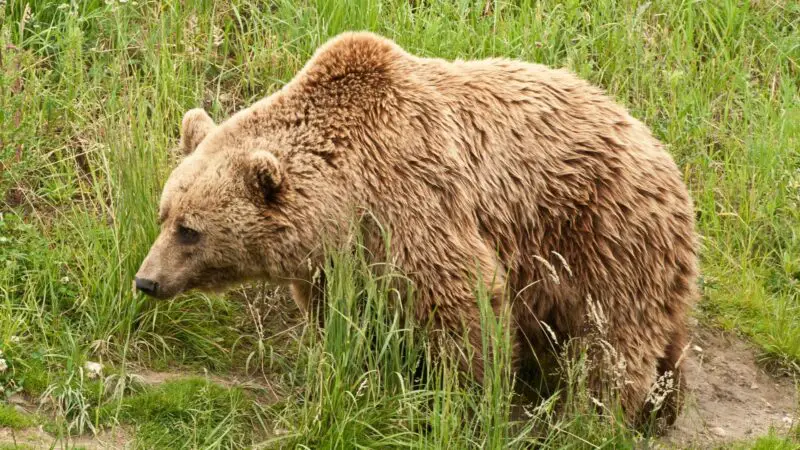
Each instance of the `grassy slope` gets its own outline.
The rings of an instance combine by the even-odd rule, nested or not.
[[[272,340],[254,317],[266,313],[215,297],[193,296],[162,304],[132,294],[130,279],[156,232],[155,211],[160,187],[173,163],[166,150],[174,145],[182,112],[201,105],[220,119],[286,83],[321,42],[342,30],[368,29],[386,34],[414,53],[449,58],[508,56],[571,69],[598,84],[654,129],[679,162],[695,197],[703,243],[703,319],[749,335],[773,360],[796,368],[800,359],[800,8],[795,2],[690,1],[622,2],[495,2],[486,15],[484,2],[334,1],[216,2],[106,2],[89,0],[61,8],[53,2],[8,0],[0,15],[0,150],[2,154],[0,244],[0,346],[10,367],[0,378],[8,392],[19,386],[32,395],[46,394],[65,414],[55,428],[87,430],[101,422],[96,403],[113,404],[132,389],[124,367],[133,361],[160,367],[172,362],[218,370],[241,369],[243,360],[283,375],[288,387],[310,380],[331,388],[320,367],[327,367],[318,343],[296,343],[303,357]],[[321,444],[346,440],[353,429],[330,427],[344,406],[307,390],[298,394],[306,403],[263,414],[292,432],[306,433]],[[377,425],[380,433],[419,443],[421,438],[405,425],[390,430],[399,406],[412,404],[377,390],[365,404],[378,411],[361,425]],[[455,442],[490,439],[485,422],[460,420],[465,412],[451,412],[456,422],[439,424],[432,436]],[[80,366],[88,359],[114,363],[114,388],[107,392],[84,379]],[[631,437],[615,429],[594,436],[590,420],[578,425],[585,439],[600,442]],[[345,393],[359,390],[339,379],[335,385]],[[463,422],[476,424],[469,432],[454,432]],[[340,378],[354,375],[341,368],[329,369]],[[330,422],[319,422],[320,411],[333,414]],[[225,430],[242,434],[238,421]],[[439,406],[462,409],[464,401]],[[25,20],[25,4],[30,4],[32,16]],[[113,418],[128,417],[117,408]]]

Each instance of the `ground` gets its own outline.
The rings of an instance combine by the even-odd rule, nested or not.
[[[645,442],[668,447],[798,448],[796,377],[800,372],[800,138],[800,3],[783,1],[521,2],[318,1],[148,2],[90,0],[72,3],[7,0],[0,7],[0,385],[0,449],[24,445],[151,448],[332,447],[518,448],[533,445],[555,448],[633,447]],[[304,327],[284,293],[254,285],[225,296],[188,295],[169,302],[150,301],[132,292],[132,277],[156,234],[157,197],[175,158],[180,120],[186,109],[202,106],[218,121],[280,87],[300,69],[315,48],[331,36],[351,29],[367,29],[387,35],[416,54],[449,58],[512,57],[568,68],[599,85],[646,123],[674,156],[694,197],[702,248],[701,300],[696,311],[695,350],[686,361],[691,392],[677,428],[659,439],[625,428],[609,404],[600,408],[581,390],[582,362],[563,360],[559,365],[569,380],[559,408],[553,398],[526,407],[522,419],[515,420],[500,357],[481,390],[456,384],[446,364],[422,386],[413,384],[411,361],[425,354],[426,342],[391,312],[400,299],[357,258],[342,259],[330,269],[332,299],[326,333]],[[500,330],[486,336],[501,349],[506,341]]]
[[[791,377],[768,374],[757,362],[757,351],[749,344],[734,336],[716,330],[701,327],[693,329],[693,350],[685,361],[687,376],[693,382],[687,397],[687,404],[675,427],[657,441],[661,448],[705,448],[732,445],[772,433],[783,435],[790,431],[800,418],[797,414],[797,392]],[[133,446],[132,432],[124,427],[117,427],[109,431],[103,431],[93,436],[79,436],[68,441],[70,445],[82,446],[88,449],[101,448],[128,448]],[[54,435],[36,427],[29,427],[12,433],[11,429],[0,432],[0,443],[27,445],[31,447],[48,446],[55,442],[57,448],[62,445]],[[277,402],[277,398],[268,394],[271,390],[264,379],[211,376],[212,382],[229,387],[240,387],[266,393],[260,401]],[[146,385],[153,387],[166,383],[203,375],[180,371],[157,372],[142,368],[136,372]],[[36,411],[36,405],[22,399],[12,402],[26,412]]]
[[[706,447],[734,441],[741,441],[765,435],[772,429],[784,432],[795,424],[800,417],[797,413],[798,398],[792,377],[771,375],[758,365],[757,354],[751,345],[731,335],[706,328],[695,329],[693,344],[694,349],[685,366],[687,379],[692,380],[685,409],[674,427],[666,436],[665,442],[681,447],[694,446]]]

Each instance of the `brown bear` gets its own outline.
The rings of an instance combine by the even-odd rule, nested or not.
[[[315,297],[312,277],[324,260],[321,244],[327,239],[345,239],[346,226],[367,212],[390,231],[393,262],[415,283],[417,316],[442,330],[464,336],[479,350],[482,342],[475,283],[478,272],[496,309],[511,308],[514,362],[534,359],[533,350],[551,347],[550,338],[560,340],[588,333],[590,316],[604,316],[604,339],[623,360],[622,406],[630,419],[641,417],[656,379],[670,373],[680,382],[679,362],[687,340],[686,315],[696,296],[697,263],[693,205],[675,162],[645,126],[593,86],[566,71],[513,60],[449,61],[412,56],[390,40],[368,33],[344,33],[321,47],[296,77],[277,92],[216,125],[202,109],[191,110],[184,116],[180,146],[186,156],[166,181],[160,205],[161,232],[136,276],[136,287],[147,294],[166,299],[188,289],[215,289],[254,278],[289,285],[298,304],[306,308]],[[468,365],[479,381],[483,373],[480,350]],[[674,420],[677,400],[668,412]]]

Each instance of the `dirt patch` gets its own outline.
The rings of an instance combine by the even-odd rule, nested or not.
[[[112,430],[99,432],[95,435],[78,436],[61,439],[57,438],[38,427],[15,431],[7,429],[0,429],[0,444],[6,444],[18,446],[22,448],[63,450],[79,448],[89,450],[123,449],[130,448],[132,441],[126,430],[121,427],[116,427]]]
[[[133,371],[137,379],[142,383],[147,385],[154,386],[172,381],[193,377],[206,378],[213,383],[228,388],[238,388],[243,389],[255,394],[257,401],[264,403],[273,403],[281,398],[278,389],[266,377],[231,375],[224,375],[204,373],[195,373],[183,371],[161,371],[157,372],[143,369],[139,371]]]
[[[756,353],[751,345],[734,336],[724,334],[718,331],[700,328],[695,332],[692,344],[693,350],[683,363],[689,387],[685,407],[675,426],[664,439],[667,443],[683,448],[694,446],[704,448],[734,441],[751,439],[767,434],[771,428],[784,433],[797,424],[798,416],[798,390],[794,380],[788,377],[775,377],[765,372],[757,363]]]
[[[126,426],[117,425],[111,428],[101,430],[96,433],[60,438],[44,430],[41,426],[15,430],[0,428],[0,445],[13,445],[23,448],[64,450],[78,448],[90,450],[109,449],[123,449],[132,448],[135,434]],[[265,377],[253,377],[238,375],[223,375],[185,371],[164,371],[158,372],[144,369],[138,370],[130,367],[133,378],[143,385],[156,386],[173,381],[190,378],[206,378],[213,383],[230,388],[234,387],[246,390],[252,394],[259,403],[274,403],[279,396]],[[14,395],[8,401],[22,412],[29,414],[40,412],[35,402],[20,395]]]

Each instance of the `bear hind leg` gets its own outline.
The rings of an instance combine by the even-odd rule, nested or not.
[[[673,425],[681,411],[684,401],[684,397],[686,385],[684,374],[680,366],[686,350],[688,339],[685,327],[681,327],[673,332],[670,340],[665,349],[665,353],[664,357],[659,359],[657,368],[658,378],[662,383],[670,380],[671,385],[660,407],[659,415],[669,426]],[[647,404],[649,410],[656,405]]]

